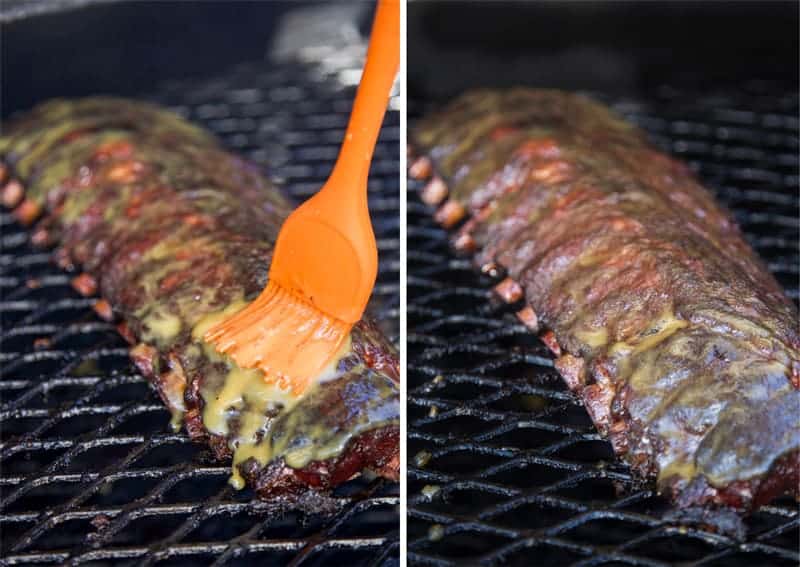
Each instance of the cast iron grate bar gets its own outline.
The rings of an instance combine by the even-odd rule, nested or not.
[[[2,250],[0,254],[0,339],[2,343],[0,393],[0,565],[115,563],[134,565],[364,564],[393,564],[398,556],[398,485],[381,481],[354,480],[336,490],[321,513],[281,510],[253,498],[252,491],[237,492],[227,485],[228,468],[212,460],[208,450],[190,442],[185,435],[168,433],[169,413],[128,360],[126,346],[111,324],[103,322],[92,312],[93,299],[80,298],[70,287],[70,277],[53,265],[49,253],[31,248],[27,232],[2,213]],[[355,92],[312,64],[264,61],[241,64],[216,77],[163,84],[150,98],[213,130],[229,148],[261,165],[298,201],[320,188],[332,166]],[[390,111],[385,120],[370,177],[370,205],[380,253],[379,275],[371,308],[393,341],[397,342],[399,293],[399,115]]]
[[[418,200],[419,183],[409,181],[408,210],[408,456],[408,558],[412,565],[452,566],[467,562],[488,565],[561,565],[701,566],[798,565],[800,521],[796,503],[789,499],[776,501],[748,519],[745,542],[670,521],[668,504],[614,459],[610,446],[600,439],[583,407],[563,386],[546,347],[517,321],[510,308],[487,299],[492,280],[476,273],[468,261],[451,255],[445,232],[432,222],[432,210]],[[614,100],[595,94],[648,131],[657,144],[688,162],[733,212],[751,242],[790,295],[797,302],[800,235],[798,184],[798,96],[775,91],[769,84],[752,83],[735,93],[697,96],[664,87],[645,100]],[[411,103],[412,119],[432,107],[430,103]]]

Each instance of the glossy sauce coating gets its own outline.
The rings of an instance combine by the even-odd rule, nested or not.
[[[246,477],[264,495],[279,496],[332,487],[369,467],[387,478],[398,478],[399,387],[396,351],[369,321],[357,322],[337,359],[302,396],[262,380],[259,370],[242,369],[201,339],[211,324],[242,309],[264,288],[277,231],[292,207],[253,166],[223,151],[211,136],[174,115],[148,104],[109,98],[92,98],[73,101],[53,101],[40,106],[10,124],[0,141],[0,157],[5,175],[3,194],[12,197],[17,184],[24,191],[13,212],[21,222],[30,223],[43,214],[34,231],[35,241],[59,245],[55,256],[64,267],[79,265],[86,271],[75,280],[75,288],[85,294],[100,290],[108,317],[111,308],[122,320],[120,331],[133,344],[131,357],[142,372],[155,386],[174,416],[173,425],[184,424],[193,438],[208,441],[220,458],[234,458],[232,484],[241,487]],[[368,443],[378,437],[383,443]]]
[[[616,452],[643,476],[658,478],[658,486],[682,506],[713,504],[748,510],[784,492],[797,494],[800,451],[800,343],[796,309],[746,242],[729,215],[696,180],[686,166],[650,147],[642,133],[590,99],[557,91],[516,89],[470,92],[421,122],[411,136],[416,170],[435,176],[422,195],[428,202],[442,203],[436,218],[447,227],[463,222],[453,238],[456,248],[472,254],[485,271],[503,269],[510,277],[497,288],[501,297],[518,285],[525,295],[524,320],[551,331],[549,344],[557,355],[556,365],[570,388],[582,398],[598,430],[611,441]]]

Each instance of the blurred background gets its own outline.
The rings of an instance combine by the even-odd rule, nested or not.
[[[614,94],[636,95],[664,84],[687,88],[727,87],[753,78],[780,81],[796,89],[798,80],[798,2],[744,1],[623,2],[605,1],[488,2],[410,2],[408,13],[408,86],[410,99],[446,99],[471,86],[498,86],[525,85],[601,91]]]
[[[4,0],[0,5],[2,68],[2,116],[55,96],[78,96],[101,93],[129,96],[145,94],[162,81],[207,76],[241,62],[262,59],[269,55],[292,56],[316,46],[348,47],[369,33],[373,6],[372,2],[187,1],[57,0]]]

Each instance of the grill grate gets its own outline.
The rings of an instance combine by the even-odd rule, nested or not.
[[[743,542],[670,521],[668,504],[615,460],[610,445],[600,439],[582,405],[566,390],[553,367],[550,352],[513,317],[508,308],[486,300],[490,279],[475,272],[469,262],[449,254],[445,232],[432,223],[431,210],[416,197],[420,184],[410,180],[408,246],[408,495],[408,562],[421,565],[454,565],[466,560],[486,565],[616,565],[659,566],[672,564],[713,566],[798,565],[798,505],[787,498],[765,507],[746,521],[747,539]],[[665,87],[644,101],[604,99],[618,111],[650,133],[657,144],[688,162],[730,207],[752,243],[790,295],[797,302],[800,229],[798,218],[798,95],[775,95],[770,84],[752,83],[735,94],[696,97]],[[418,114],[429,104],[419,104],[411,113]]]
[[[255,499],[251,490],[237,492],[227,485],[229,468],[213,461],[208,450],[190,442],[186,435],[168,433],[169,412],[129,362],[125,345],[111,324],[99,321],[90,308],[94,300],[81,298],[69,286],[70,277],[52,264],[49,253],[31,249],[26,232],[3,213],[1,271],[2,350],[0,476],[0,564],[106,564],[114,560],[130,565],[397,564],[399,485],[382,481],[354,480],[335,491],[322,514],[277,509]],[[242,64],[215,78],[175,82],[161,86],[150,98],[215,131],[228,147],[264,166],[299,201],[320,188],[332,166],[355,92],[313,64],[262,62]],[[370,173],[370,203],[381,260],[372,308],[394,342],[398,336],[399,236],[399,112],[388,112]]]

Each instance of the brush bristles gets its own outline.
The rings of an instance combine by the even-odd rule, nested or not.
[[[210,329],[204,336],[205,340],[214,345],[217,350],[228,355],[242,368],[257,368],[263,371],[266,380],[276,384],[283,389],[290,389],[296,395],[301,394],[335,357],[349,333],[351,325],[321,312],[316,308],[271,280],[267,287],[256,300],[234,316]]]

